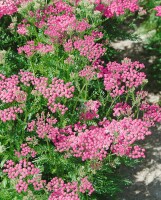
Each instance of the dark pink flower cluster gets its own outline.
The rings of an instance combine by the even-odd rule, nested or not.
[[[156,16],[160,16],[161,18],[161,6],[157,6],[153,9],[156,11],[157,11]]]
[[[114,111],[113,116],[117,116],[118,117],[122,115],[122,116],[126,116],[124,115],[130,116],[132,112],[132,110],[131,106],[130,106],[126,103],[120,102],[122,103],[118,103],[114,106],[113,111]]]
[[[143,120],[150,123],[152,127],[153,126],[154,126],[156,122],[160,123],[161,121],[161,107],[157,105],[153,104],[151,105],[147,103],[142,103],[144,104],[141,104],[140,110],[144,111],[143,112]]]
[[[69,183],[64,183],[64,181],[60,178],[59,178],[56,177],[52,179],[47,185],[47,187],[48,191],[52,191],[52,193],[49,198],[48,200],[62,200],[60,199],[67,200],[80,200],[79,196],[78,195],[78,183],[76,182],[71,182],[73,183],[67,182]]]
[[[5,15],[11,15],[17,12],[18,10],[18,6],[25,2],[28,2],[32,0],[1,0],[0,3],[0,18],[4,16]]]
[[[37,13],[30,12],[29,14],[33,19],[34,17],[36,22],[35,25],[39,28],[43,28],[45,34],[49,36],[52,42],[56,43],[58,42],[62,44],[64,40],[68,39],[66,38],[67,34],[73,32],[73,31],[82,32],[89,28],[90,26],[86,20],[84,18],[81,22],[77,20],[74,12],[74,8],[68,4],[62,1],[58,1],[54,3],[47,6],[43,9],[40,9],[35,12]]]
[[[47,184],[47,187],[48,191],[52,191],[53,193],[50,195],[49,200],[59,200],[63,199],[68,200],[80,200],[79,195],[78,197],[78,192],[84,193],[87,192],[90,196],[94,191],[94,189],[91,183],[89,182],[87,177],[82,178],[80,181],[80,185],[79,187],[77,182],[72,182],[64,183],[64,182],[61,178],[55,177]]]
[[[18,53],[20,54],[24,52],[28,57],[29,57],[35,54],[36,52],[41,54],[45,54],[53,51],[54,50],[52,45],[40,43],[40,42],[36,45],[35,46],[34,41],[28,41],[27,44],[18,48]]]
[[[98,60],[101,56],[103,56],[106,50],[107,49],[103,48],[103,44],[97,43],[95,41],[95,37],[91,35],[91,36],[86,35],[85,34],[84,39],[77,39],[74,43],[74,48],[78,50],[80,53],[80,55],[87,57],[91,62],[94,61]]]
[[[107,0],[108,1],[101,0],[103,1],[99,0],[97,0],[95,1],[96,7],[95,9],[99,11],[105,16],[108,18],[110,18],[114,16],[115,15],[117,16],[125,14],[125,12],[127,9],[131,11],[131,12],[135,12],[135,11],[139,10],[138,1],[139,0],[111,0],[113,1]]]
[[[59,103],[56,103],[57,98],[63,97],[70,98],[73,96],[74,88],[75,87],[70,85],[72,84],[69,82],[65,84],[63,80],[55,78],[52,79],[52,83],[48,85],[48,79],[44,77],[39,77],[41,78],[34,77],[32,73],[20,71],[20,73],[19,73],[21,77],[20,79],[22,83],[29,86],[31,83],[34,87],[35,85],[35,90],[42,94],[44,98],[46,98],[48,101],[48,108],[54,113],[58,110],[60,110],[63,115],[66,111],[67,109],[68,108],[63,105]]]
[[[130,88],[137,87],[142,84],[145,80],[146,76],[144,72],[139,72],[139,70],[144,68],[145,66],[136,61],[135,62],[131,62],[129,58],[129,60],[126,59],[120,64],[116,62],[109,62],[106,66],[105,68],[100,69],[100,73],[98,75],[99,78],[103,78],[104,80],[104,85],[106,90],[109,91],[111,96],[114,97],[121,95],[127,92]]]
[[[106,126],[106,132],[113,135],[113,142],[110,149],[117,155],[122,156],[124,155],[129,157],[136,158],[145,157],[144,152],[140,147],[135,147],[134,144],[135,142],[140,140],[144,140],[146,135],[150,135],[152,133],[148,130],[149,126],[149,123],[141,120],[142,119],[134,119],[134,120],[131,118],[125,118],[119,121],[113,120],[112,121],[109,125]]]
[[[36,185],[35,181],[36,182],[35,178],[30,180],[31,176],[39,176],[40,171],[37,167],[36,169],[33,163],[31,162],[26,161],[26,159],[22,159],[24,160],[20,160],[19,163],[15,164],[12,160],[8,160],[4,166],[4,170],[2,171],[8,174],[8,178],[13,179],[15,179],[19,182],[16,184],[16,188],[17,192],[21,193],[23,191],[27,191],[28,187],[28,186],[31,182],[32,183],[34,187],[35,184],[35,187],[41,189],[41,183],[45,183],[46,182],[41,180],[39,184],[38,180]],[[29,180],[26,180],[27,179]]]
[[[99,118],[98,111],[98,110],[101,105],[102,104],[98,101],[89,100],[89,102],[88,100],[85,104],[84,102],[84,111],[85,112],[81,113],[80,118],[84,120],[92,120],[94,118]]]
[[[36,156],[37,152],[33,149],[29,147],[27,143],[23,143],[25,144],[21,144],[21,151],[20,152],[16,151],[15,150],[15,155],[18,157],[24,156],[25,157],[29,155],[30,156],[33,158]]]

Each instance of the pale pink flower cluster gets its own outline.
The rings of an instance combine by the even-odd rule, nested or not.
[[[141,91],[137,91],[136,94],[136,100],[146,100],[144,99],[148,96],[148,92],[143,90]]]
[[[144,104],[141,104],[140,110],[144,111],[143,112],[143,120],[150,123],[152,127],[153,126],[154,126],[156,122],[160,123],[161,121],[161,107],[157,105],[153,104],[151,105],[147,103],[142,103]]]
[[[46,119],[44,113],[40,113],[42,114],[39,116],[37,116],[37,118],[36,123],[34,120],[34,124],[33,129],[35,126],[36,130],[36,134],[37,133],[39,138],[42,138],[47,137],[52,140],[54,141],[59,134],[59,129],[57,127],[53,127],[54,123],[55,125],[57,121],[56,119],[52,117],[50,118],[51,117],[46,117]],[[28,129],[30,128],[30,124],[28,124]],[[32,131],[32,129],[29,130]]]
[[[73,49],[73,43],[71,39],[70,39],[66,41],[63,45],[65,51],[67,52],[71,52]]]
[[[18,34],[23,35],[27,35],[28,33],[28,29],[26,28],[30,26],[28,23],[27,25],[23,24],[18,24],[17,29]]]
[[[122,103],[118,103],[114,106],[113,111],[114,111],[113,116],[118,116],[116,117],[122,116],[126,116],[124,115],[128,116],[131,115],[132,111],[131,105],[130,107],[127,103],[120,102]]]
[[[156,16],[160,16],[161,18],[161,6],[157,6],[153,9],[156,11],[157,11]]]
[[[84,69],[83,69],[79,72],[79,76],[82,77],[84,77],[88,80],[90,80],[94,78],[97,74],[96,70],[95,72],[95,67],[93,66],[85,66]]]
[[[105,1],[97,0],[95,1],[96,7],[95,9],[99,11],[105,16],[109,18],[113,17],[115,15],[117,16],[125,14],[125,12],[127,9],[131,11],[131,12],[135,12],[135,11],[139,10],[138,0],[109,0]]]
[[[80,72],[79,70],[79,75],[80,77],[84,77],[85,79],[90,80],[94,78],[97,78],[98,72],[101,71],[99,70],[103,68],[104,61],[102,61],[99,59],[95,61],[94,61],[91,66],[85,66]]]
[[[2,120],[4,122],[11,120],[16,120],[17,118],[17,113],[23,113],[23,110],[21,108],[14,106],[12,107],[10,107],[3,110],[0,110],[0,120]]]
[[[100,68],[100,72],[98,75],[99,78],[103,78],[104,80],[104,85],[106,90],[109,91],[111,96],[114,97],[127,93],[130,88],[137,87],[142,84],[145,80],[146,76],[144,72],[139,72],[139,70],[143,69],[145,66],[136,61],[134,62],[130,62],[132,61],[124,62],[123,60],[122,64],[120,64],[116,62],[110,62],[106,65],[105,69],[103,66],[101,70]]]
[[[88,177],[85,177],[81,179],[81,183],[79,189],[79,191],[82,193],[86,193],[84,192],[88,191],[90,192],[88,192],[90,196],[94,191],[94,189],[92,185],[88,180]]]
[[[15,155],[18,157],[24,156],[25,157],[29,155],[30,156],[33,158],[36,156],[37,152],[33,149],[29,147],[27,143],[23,143],[25,144],[21,144],[20,148],[21,146],[21,151],[20,152],[16,151],[15,150]]]
[[[22,103],[26,101],[27,97],[27,93],[26,93],[23,91],[21,89],[18,85],[19,84],[19,80],[17,75],[12,75],[12,76],[8,78],[1,74],[0,75],[0,100],[4,103],[10,103],[15,102]],[[14,106],[7,108],[3,110],[0,110],[0,119],[4,122],[8,121],[9,120],[16,120],[16,114],[18,113],[22,113],[23,111],[20,107]]]
[[[53,51],[54,50],[52,45],[40,43],[40,42],[36,45],[35,46],[34,41],[29,41],[26,43],[27,44],[18,48],[18,53],[21,54],[24,52],[28,57],[33,56],[36,52],[41,54],[45,54]]]
[[[97,60],[102,56],[103,56],[106,50],[107,49],[103,48],[103,44],[97,43],[95,41],[95,37],[91,35],[91,36],[86,35],[85,34],[84,39],[77,39],[74,43],[75,50],[76,49],[81,53],[79,54],[86,57],[92,62]]]
[[[19,7],[22,3],[32,1],[30,0],[1,0],[0,3],[0,18],[4,16],[5,15],[11,15],[17,12],[18,10],[18,5]]]
[[[38,179],[36,184],[36,179],[31,179],[31,176],[39,176],[40,171],[37,167],[36,169],[33,163],[32,165],[32,162],[29,162],[25,159],[21,160],[20,159],[19,163],[15,164],[12,160],[8,160],[4,166],[4,170],[2,171],[8,174],[8,178],[13,179],[15,179],[19,182],[16,184],[16,188],[17,192],[21,193],[23,191],[27,191],[28,187],[28,186],[31,182],[38,190],[38,185],[40,190],[42,187],[41,188],[42,183],[46,183],[44,182],[46,181],[40,180],[40,183],[39,183]]]
[[[101,105],[101,104],[98,100],[96,101],[90,100],[84,103],[84,112],[80,114],[80,118],[84,120],[92,120],[94,118],[99,118],[98,111],[98,110]]]
[[[14,101],[17,97],[17,94],[21,92],[20,87],[16,85],[20,84],[19,83],[18,76],[16,75],[12,75],[12,76],[8,78],[1,74],[0,79],[0,100],[5,103],[10,103]]]

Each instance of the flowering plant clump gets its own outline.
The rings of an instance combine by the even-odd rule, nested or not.
[[[123,184],[124,180],[117,179],[116,167],[123,163],[130,163],[137,159],[146,157],[146,151],[139,142],[151,134],[150,128],[161,121],[161,109],[159,105],[148,102],[147,93],[143,88],[147,81],[144,70],[145,66],[140,62],[125,58],[120,62],[107,59],[109,51],[110,36],[104,28],[104,24],[112,18],[128,14],[127,10],[134,12],[140,9],[137,1],[106,1],[80,0],[76,1],[60,0],[44,2],[34,1],[11,1],[12,13],[4,9],[5,3],[0,4],[0,8],[3,8],[0,18],[10,19],[10,32],[18,38],[15,53],[20,62],[25,59],[22,66],[16,68],[16,72],[7,69],[7,64],[3,66],[0,75],[0,121],[2,144],[2,160],[0,164],[2,171],[1,175],[2,187],[0,194],[3,200],[16,198],[21,199],[77,200],[90,199],[97,200],[101,195],[113,197],[119,189],[119,183]],[[28,3],[23,7],[24,2]]]

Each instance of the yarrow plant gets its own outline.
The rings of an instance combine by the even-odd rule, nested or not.
[[[142,89],[147,81],[144,70],[145,66],[140,62],[125,58],[120,62],[107,60],[109,46],[110,38],[104,28],[105,22],[121,15],[126,15],[126,10],[133,12],[139,10],[139,5],[137,0],[122,1],[80,0],[76,1],[70,0],[53,1],[39,2],[29,1],[25,7],[19,8],[24,1],[11,1],[11,11],[5,10],[5,3],[0,5],[3,10],[0,16],[3,20],[7,15],[12,15],[11,20],[16,19],[11,31],[20,41],[16,47],[16,54],[27,61],[21,69],[17,68],[17,73],[8,73],[7,69],[0,73],[0,121],[3,155],[1,165],[2,171],[1,175],[2,187],[0,194],[4,200],[16,198],[23,199],[76,200],[90,199],[97,200],[102,195],[112,197],[118,191],[119,183],[125,181],[117,181],[113,174],[117,175],[116,170],[121,163],[130,163],[138,159],[146,157],[146,149],[138,142],[145,140],[147,136],[152,134],[150,128],[161,122],[161,109],[159,105],[148,103],[148,93]]]

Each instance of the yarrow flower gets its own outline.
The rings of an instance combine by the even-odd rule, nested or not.
[[[25,159],[21,160],[17,164],[12,161],[13,160],[8,160],[4,165],[4,167],[3,172],[8,174],[8,178],[13,179],[17,179],[16,189],[18,193],[21,193],[23,191],[27,192],[28,186],[29,184],[33,184],[34,188],[39,190],[44,187],[43,185],[47,182],[44,180],[36,180],[35,178],[31,179],[32,176],[39,176],[40,171],[37,167],[36,169],[34,165],[32,162],[29,162]]]
[[[98,60],[105,52],[106,50],[107,49],[103,48],[103,44],[97,43],[94,42],[95,38],[94,36],[90,36],[86,35],[85,34],[84,39],[78,39],[78,40],[74,42],[74,48],[78,50],[80,53],[80,55],[87,57],[91,62],[94,61]]]
[[[156,11],[157,11],[156,16],[160,16],[161,18],[161,6],[157,6],[153,9]]]
[[[135,88],[142,84],[145,80],[146,76],[144,72],[139,72],[139,70],[145,68],[145,66],[136,61],[134,62],[130,62],[132,61],[126,59],[124,60],[123,60],[122,64],[120,64],[116,62],[110,62],[106,65],[105,69],[104,67],[100,68],[100,73],[98,73],[98,77],[104,79],[104,82],[105,90],[109,91],[111,96],[114,97],[121,95],[128,92],[128,90],[134,87]]]
[[[107,1],[109,0],[105,1],[97,0],[95,1],[96,7],[95,9],[99,11],[105,16],[109,18],[113,17],[115,15],[117,16],[125,14],[126,9],[131,10],[129,11],[134,12],[138,10],[139,10],[138,1],[139,0],[117,0]]]
[[[0,3],[0,18],[4,16],[5,15],[11,15],[17,12],[18,10],[18,5],[19,7],[22,3],[32,1],[30,0],[1,0]]]
[[[99,118],[99,116],[97,112],[98,112],[98,109],[101,105],[102,104],[98,101],[88,100],[90,101],[85,102],[84,105],[84,111],[85,112],[81,113],[80,118],[84,120],[92,120],[94,118]]]
[[[153,126],[154,126],[156,122],[160,123],[161,121],[161,107],[157,105],[153,104],[151,105],[147,103],[142,103],[140,107],[140,110],[144,111],[143,112],[143,120],[150,123],[152,127]]]
[[[117,116],[118,117],[122,115],[125,115],[123,116],[127,115],[127,116],[131,115],[132,111],[132,108],[126,103],[125,103],[121,102],[123,103],[118,103],[114,106],[113,111],[114,111],[113,116]]]
[[[52,45],[44,44],[39,42],[37,46],[36,44],[35,46],[34,41],[29,41],[26,43],[27,44],[18,48],[18,53],[21,54],[24,52],[28,57],[33,56],[36,52],[41,54],[45,54],[53,51],[54,50]]]

